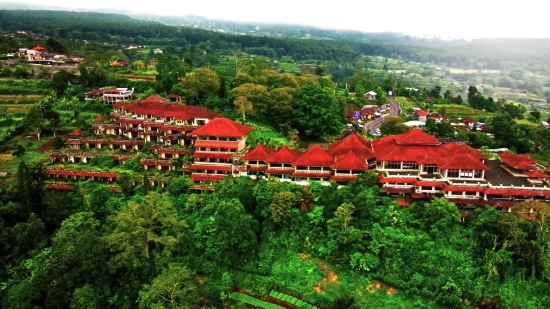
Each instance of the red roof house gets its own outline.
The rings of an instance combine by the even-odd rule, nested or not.
[[[339,141],[329,144],[329,151],[330,155],[334,157],[343,155],[351,151],[357,155],[362,157],[366,159],[374,158],[375,157],[372,145],[369,141],[362,136],[358,134],[353,134]]]
[[[106,120],[102,117],[97,117],[92,121],[96,122],[96,123],[105,121]]]
[[[464,118],[460,121],[463,123],[469,124],[473,124],[477,122],[472,118],[473,117],[468,116]]]
[[[427,116],[427,112],[426,112],[422,110],[419,110],[416,112],[418,116]]]
[[[334,158],[330,155],[319,145],[315,145],[308,150],[296,160],[292,162],[292,166],[311,167],[330,167],[334,162]]]
[[[244,160],[251,161],[264,161],[272,155],[275,151],[275,150],[266,147],[261,144],[258,145],[258,146],[251,150],[244,156],[243,157]]]
[[[37,51],[38,51],[42,52],[47,50],[47,49],[39,45],[36,46],[31,49]]]
[[[78,129],[74,131],[69,134],[71,136],[81,136],[85,134],[86,132],[80,129]]]
[[[245,125],[240,124],[230,119],[218,117],[213,119],[203,126],[193,131],[191,135],[196,136],[221,137],[236,137],[241,138],[247,135],[253,129]]]

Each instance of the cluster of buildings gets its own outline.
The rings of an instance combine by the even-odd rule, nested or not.
[[[402,134],[384,137],[371,141],[356,133],[326,146],[316,145],[304,151],[284,147],[273,149],[260,145],[250,149],[246,143],[246,137],[253,129],[201,107],[169,103],[167,99],[154,95],[136,103],[116,103],[108,121],[98,116],[92,128],[94,137],[84,137],[84,131],[74,132],[66,145],[71,149],[66,153],[51,153],[52,159],[63,162],[86,162],[94,155],[86,154],[82,160],[82,147],[141,150],[147,142],[158,142],[151,148],[158,157],[138,162],[147,169],[174,170],[171,159],[186,155],[192,160],[178,171],[190,176],[196,190],[211,190],[214,183],[233,177],[250,177],[255,179],[272,177],[304,186],[313,181],[328,185],[334,182],[342,185],[359,179],[360,175],[371,169],[379,174],[379,181],[385,193],[399,198],[401,205],[406,205],[416,199],[430,199],[437,196],[445,197],[463,207],[475,207],[479,205],[493,205],[507,210],[516,203],[527,200],[550,200],[550,189],[546,180],[547,176],[531,158],[502,151],[498,160],[491,160],[481,152],[465,144],[445,143],[419,129],[414,129]],[[65,170],[47,171],[53,178],[81,179]],[[96,177],[114,180],[116,175],[90,175],[81,177]],[[122,162],[129,157],[119,156],[117,160]]]
[[[8,53],[6,56],[9,58],[26,58],[29,63],[34,64],[44,65],[67,66],[76,66],[79,62],[85,61],[83,57],[73,55],[69,55],[58,53],[49,52],[45,47],[38,45],[30,49],[26,48],[21,48],[15,53]]]

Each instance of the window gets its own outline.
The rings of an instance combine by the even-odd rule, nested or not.
[[[450,169],[448,170],[447,171],[447,177],[450,178],[459,178],[459,170],[455,169]]]
[[[438,169],[437,165],[433,164],[425,164],[424,163],[423,168],[422,172],[430,174],[435,173],[439,170]]]
[[[472,178],[473,176],[473,171],[469,170],[464,170],[460,172],[460,177],[463,178]]]
[[[403,161],[403,166],[402,168],[406,170],[418,170],[418,163],[417,163],[413,161],[405,161],[404,163]]]
[[[386,162],[385,163],[385,168],[388,169],[401,169],[401,162],[399,161],[388,161]]]
[[[474,173],[474,178],[483,178],[483,171],[479,170],[475,170]]]
[[[252,165],[257,165],[258,163],[258,161],[249,161],[249,164]]]

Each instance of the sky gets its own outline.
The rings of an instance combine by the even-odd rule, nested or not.
[[[417,36],[456,38],[529,37],[536,38],[550,37],[550,31],[546,30],[545,1],[537,0],[507,1],[491,0],[461,0],[457,1],[413,0],[372,1],[359,0],[337,1],[283,0],[272,1],[252,0],[159,0],[152,1],[106,0],[81,1],[66,0],[19,0],[18,3],[28,3],[63,7],[68,9],[79,8],[90,10],[99,9],[115,9],[120,13],[136,12],[167,16],[184,15],[190,14],[204,16],[208,18],[251,22],[300,24],[332,29],[357,30],[367,32],[397,32]]]

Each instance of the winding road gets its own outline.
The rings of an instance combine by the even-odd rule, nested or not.
[[[385,117],[394,116],[398,116],[401,112],[401,108],[393,98],[394,97],[388,96],[389,100],[389,104],[392,111],[388,114],[383,115],[383,116],[372,121],[364,125],[364,130],[368,132],[369,130],[372,134],[376,134],[376,131],[381,123],[382,123]]]

